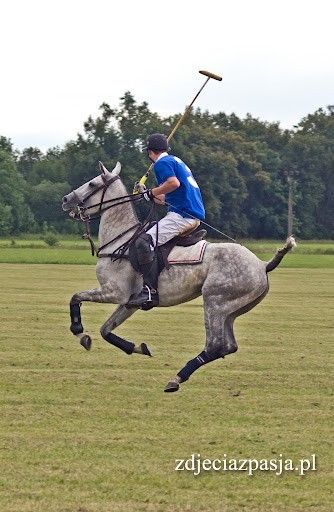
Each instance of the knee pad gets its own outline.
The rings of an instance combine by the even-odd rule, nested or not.
[[[146,233],[142,233],[137,239],[135,243],[136,250],[137,254],[138,263],[141,265],[153,262],[154,258],[154,248],[152,244],[152,237]]]

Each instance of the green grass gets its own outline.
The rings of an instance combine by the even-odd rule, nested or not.
[[[323,254],[334,255],[334,241],[319,240],[315,241],[309,241],[297,240],[297,245],[294,249],[294,252],[300,254]],[[265,253],[275,251],[277,248],[282,246],[282,241],[264,241],[260,240],[256,241],[252,241],[244,240],[242,243],[251,250]]]
[[[89,242],[78,237],[73,236],[61,240],[57,246],[53,247],[48,247],[45,242],[36,238],[30,239],[20,239],[12,241],[8,239],[4,239],[0,240],[0,263],[8,263],[71,264],[96,265],[96,257],[92,257]],[[280,266],[283,268],[334,268],[334,242],[328,241],[313,241],[303,242],[298,243],[297,247],[289,255],[285,257]],[[256,254],[260,258],[265,261],[269,261],[272,257],[278,248],[285,244],[281,241],[247,241],[241,242]]]
[[[21,248],[4,248],[0,249],[0,263],[23,263],[27,264],[31,263],[44,264],[73,264],[96,265],[97,258],[91,255],[90,245],[85,248],[87,249],[69,249],[62,247]]]
[[[7,248],[20,249],[24,248],[37,249],[44,249],[48,248],[48,244],[42,239],[40,234],[40,236],[35,236],[32,238],[16,238],[10,239],[4,238],[0,238],[0,248]],[[67,237],[62,237],[57,244],[56,244],[58,248],[69,249],[85,249],[89,246],[89,242],[84,239],[78,235],[65,236]],[[96,244],[98,239],[95,239]]]
[[[164,394],[163,389],[169,378],[202,349],[205,337],[201,298],[178,307],[137,313],[115,332],[135,342],[146,341],[154,352],[154,358],[125,355],[99,338],[99,327],[111,313],[113,306],[102,304],[83,304],[83,324],[94,339],[92,350],[86,353],[69,331],[68,301],[74,292],[96,286],[94,267],[83,265],[31,265],[1,264],[0,268],[2,325],[1,379],[0,510],[4,512],[205,512],[303,512],[328,512],[332,510],[331,491],[333,487],[331,469],[333,450],[332,439],[333,299],[334,269],[278,269],[270,274],[271,291],[265,300],[253,310],[236,321],[237,353],[202,368],[176,394]],[[279,476],[268,472],[258,472],[252,476],[239,472],[208,472],[199,476],[186,472],[175,472],[175,458],[190,458],[192,453],[201,454],[202,458],[274,458],[281,454],[296,461],[316,453],[317,471],[302,476],[289,471]]]
[[[301,254],[297,252],[296,253],[292,252],[285,256],[280,264],[280,268],[329,268],[334,269],[334,255],[322,254]],[[254,251],[257,256],[264,261],[268,261],[272,258],[274,253],[263,253],[256,251]]]

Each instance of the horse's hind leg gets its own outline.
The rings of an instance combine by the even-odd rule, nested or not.
[[[218,358],[219,356],[215,357],[211,359],[204,349],[200,354],[193,359],[188,361],[187,363],[177,375],[169,381],[164,390],[164,392],[174,392],[178,390],[180,386],[180,384],[188,380],[191,375],[198,369],[202,366]]]
[[[141,343],[137,348],[134,343],[126,340],[118,336],[111,332],[113,330],[121,324],[135,312],[136,312],[138,308],[133,308],[129,309],[121,304],[103,325],[100,330],[102,336],[106,341],[127,353],[128,354],[137,353],[145,355],[152,356],[151,352],[145,343]]]
[[[237,309],[231,302],[228,313],[222,302],[219,308],[219,302],[217,297],[205,297],[205,316],[206,338],[206,344],[204,350],[195,358],[189,361],[185,366],[167,385],[164,392],[173,392],[178,390],[181,383],[186,381],[197,369],[206,364],[217,359],[222,358],[229,354],[236,352],[238,348],[233,329],[235,319],[239,316],[249,311],[259,303],[264,298],[268,291],[268,286],[260,296],[249,302],[245,301],[245,305]]]
[[[234,338],[227,340],[225,338],[225,349],[224,351],[223,341],[226,333],[224,331],[225,317],[222,311],[222,307],[219,308],[218,298],[214,296],[215,297],[206,297],[204,303],[206,335],[206,342],[204,350],[193,359],[189,360],[187,363],[175,377],[169,381],[164,391],[167,392],[173,392],[178,390],[181,383],[187,381],[192,374],[202,366],[206,365],[210,362],[225,356],[228,353],[236,351],[237,347]],[[232,342],[228,349],[226,342]]]

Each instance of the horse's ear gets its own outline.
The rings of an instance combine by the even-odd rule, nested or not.
[[[107,174],[109,171],[108,170],[100,160],[99,163],[99,169],[101,174]]]
[[[117,175],[120,173],[121,169],[121,164],[118,162],[117,162],[115,167],[111,173],[108,170],[101,161],[99,161],[99,165],[100,173],[103,175],[108,174],[112,174]]]
[[[120,162],[117,162],[112,172],[113,175],[117,175],[119,174],[121,170],[121,166]]]

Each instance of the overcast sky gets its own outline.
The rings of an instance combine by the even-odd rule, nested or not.
[[[151,111],[164,115],[182,113],[205,81],[199,70],[208,70],[223,77],[223,82],[210,80],[194,105],[211,113],[224,112],[242,117],[249,113],[263,121],[279,121],[282,128],[291,128],[307,115],[334,102],[334,40],[333,36],[334,0],[207,0],[199,2],[176,0],[56,0],[10,0],[1,3],[0,16],[1,21],[0,40],[1,55],[0,134],[10,139],[17,150],[32,146],[42,150],[74,140],[78,132],[83,132],[83,124],[90,114],[96,118],[102,101],[118,108],[120,97],[129,90],[139,103],[147,101]]]

